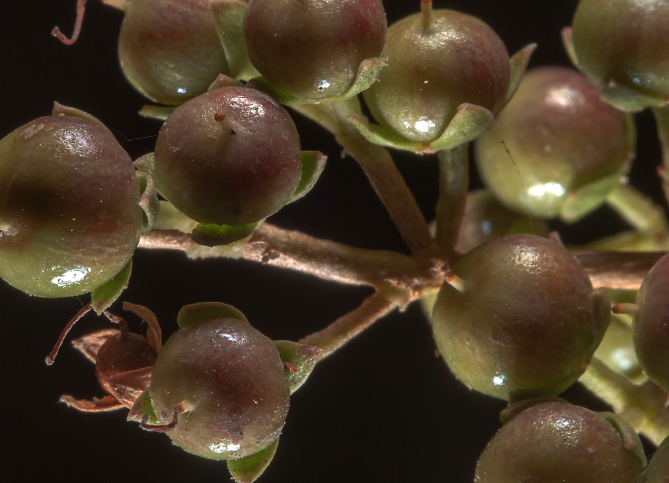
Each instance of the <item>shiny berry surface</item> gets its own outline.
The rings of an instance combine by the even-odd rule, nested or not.
[[[352,84],[362,60],[379,56],[383,49],[387,25],[381,0],[250,0],[244,19],[244,36],[251,61],[258,71],[273,84],[296,97],[315,99],[334,97],[345,93]]]
[[[383,53],[389,57],[388,64],[383,70],[378,81],[364,93],[364,98],[377,122],[391,129],[404,138],[416,142],[429,142],[438,138],[454,116],[459,105],[465,103],[479,105],[495,113],[502,107],[509,86],[510,70],[508,53],[500,38],[487,24],[477,18],[451,10],[433,10],[427,22],[423,13],[414,14],[399,21],[389,27],[386,44]]]
[[[546,402],[534,405],[516,415],[502,427],[490,442],[479,459],[476,470],[475,483],[511,483],[528,482],[557,483],[640,483],[642,464],[634,453],[627,448],[628,443],[614,426],[601,415],[581,407],[559,402]],[[637,435],[635,443],[640,444]]]
[[[179,107],[167,120],[160,131],[155,150],[155,180],[162,194],[183,213],[201,223],[224,225],[242,225],[258,221],[276,212],[290,200],[301,177],[301,154],[298,134],[289,114],[270,97],[256,90],[242,87],[225,87],[203,94]]]
[[[167,104],[180,104],[204,92],[220,73],[228,74],[228,66],[224,51],[219,39],[208,0],[132,0],[128,5],[126,14],[120,33],[118,50],[121,67],[126,77],[134,87],[151,100]]]
[[[665,389],[669,391],[669,257],[665,255],[654,266],[644,280],[637,295],[638,312],[634,319],[633,328],[635,349],[639,362],[646,373],[651,379]]]
[[[231,318],[211,317],[193,322],[176,332],[163,347],[154,365],[150,386],[151,401],[157,415],[166,423],[170,421],[176,404],[181,404],[186,410],[179,418],[176,428],[168,433],[174,444],[195,455],[218,460],[236,459],[256,453],[276,440],[284,424],[289,404],[289,388],[283,372],[283,363],[273,342],[245,322]]]
[[[439,351],[453,373],[467,386],[489,395],[504,399],[542,395],[558,394],[576,381],[586,368],[602,338],[610,319],[610,304],[607,297],[594,291],[584,270],[568,251],[552,241],[531,235],[511,235],[479,246],[462,257],[453,267],[453,273],[463,281],[463,292],[446,283],[441,287],[433,313],[433,331]]]
[[[604,87],[612,81],[640,93],[653,96],[669,97],[669,37],[666,32],[669,21],[669,0],[580,0],[573,19],[573,44],[580,69],[600,87]]]
[[[65,297],[86,293],[102,285],[116,275],[127,264],[139,241],[142,213],[139,207],[139,189],[131,159],[107,129],[92,121],[67,116],[47,116],[35,120],[15,130],[0,141],[0,197],[3,201],[0,212],[0,277],[17,288],[29,294],[44,297]]]
[[[515,95],[498,117],[491,130],[479,137],[475,144],[476,160],[482,180],[508,208],[537,217],[552,217],[557,215],[568,197],[579,188],[608,176],[625,171],[634,157],[634,129],[625,115],[599,99],[599,89],[576,70],[560,67],[542,67],[529,71],[523,78]]]

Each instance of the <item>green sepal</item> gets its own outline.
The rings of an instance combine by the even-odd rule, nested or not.
[[[127,416],[127,421],[132,421],[141,422],[144,416],[148,415],[149,417],[145,424],[154,425],[162,424],[158,420],[154,409],[152,406],[150,397],[149,388],[147,387],[136,400],[129,412]]]
[[[91,115],[86,112],[76,108],[65,106],[57,102],[54,102],[52,113],[53,116],[64,116],[77,118],[86,120],[97,124],[114,136],[104,123],[95,117]]]
[[[273,341],[279,352],[282,361],[293,366],[293,370],[298,369],[293,373],[289,367],[284,367],[284,374],[287,380],[291,394],[301,387],[313,370],[320,357],[322,351],[319,347],[306,345],[290,341],[280,340]]]
[[[623,418],[616,414],[611,412],[599,412],[598,414],[605,418],[620,435],[625,448],[633,454],[638,461],[641,469],[645,468],[647,464],[647,461],[641,440],[636,432]]]
[[[427,153],[432,152],[428,144],[412,142],[404,139],[396,134],[391,130],[383,126],[369,123],[366,119],[358,115],[354,114],[348,117],[348,121],[356,128],[365,139],[374,144],[386,147],[417,153]]]
[[[449,150],[475,139],[490,128],[494,120],[494,116],[488,109],[472,104],[464,103],[459,105],[455,115],[439,138],[428,144],[407,141],[383,126],[370,124],[362,117],[354,114],[348,117],[349,122],[371,143],[387,147],[413,152],[419,154],[433,153],[442,150]]]
[[[296,189],[289,202],[290,203],[296,201],[306,195],[315,185],[324,169],[328,157],[319,152],[315,151],[302,151],[301,156],[302,167],[300,180]]]
[[[327,98],[313,99],[296,97],[284,91],[273,85],[265,78],[261,76],[250,80],[247,86],[264,92],[272,97],[280,104],[289,106],[294,105],[316,104],[338,102],[350,99],[367,89],[377,80],[382,70],[387,63],[387,55],[363,60],[359,66],[357,74],[351,87],[345,92],[338,96]]]
[[[114,276],[111,280],[107,282],[103,285],[93,290],[91,294],[91,304],[94,311],[99,315],[118,299],[118,298],[127,286],[132,272],[132,257],[120,272]]]
[[[621,173],[617,173],[586,185],[568,194],[561,207],[559,216],[565,223],[574,223],[604,203],[611,192],[621,186],[624,178]]]
[[[240,310],[230,305],[218,302],[204,302],[187,305],[182,307],[177,316],[177,325],[182,328],[189,324],[198,320],[215,317],[232,318],[248,323],[248,320]]]
[[[140,195],[139,206],[143,212],[142,232],[147,232],[151,230],[154,225],[159,212],[160,208],[157,192],[153,178],[150,174],[144,171],[136,171],[136,176],[140,189]]]
[[[491,128],[495,119],[494,115],[488,110],[480,106],[467,103],[464,103],[458,106],[456,114],[446,128],[443,134],[436,140],[431,143],[430,147],[435,151],[452,149],[462,144],[472,141]]]
[[[153,229],[172,230],[177,230],[184,233],[189,233],[196,227],[198,223],[185,215],[176,208],[170,203],[170,202],[163,200],[159,200],[159,210],[153,225]]]
[[[579,249],[590,250],[634,251],[669,251],[669,239],[664,238],[658,239],[654,234],[642,233],[634,230],[630,230],[608,237],[601,238],[595,241],[579,247]]]
[[[139,115],[143,117],[157,120],[164,121],[175,111],[178,106],[164,106],[148,105],[144,105],[138,112]]]
[[[535,42],[524,47],[510,58],[510,81],[504,104],[505,105],[509,102],[517,90],[521,80],[527,69],[531,56],[538,46]]]
[[[669,99],[665,99],[661,97],[655,97],[646,95],[627,87],[621,86],[612,80],[608,85],[604,87],[600,93],[600,99],[619,110],[627,112],[636,112],[641,111],[649,107],[660,107],[666,105],[669,101]]]
[[[243,34],[243,19],[247,6],[247,2],[242,0],[208,0],[211,10],[218,35],[224,50],[229,70],[235,78],[247,80],[260,74],[252,65],[249,58]]]
[[[575,51],[573,43],[573,31],[571,27],[564,27],[561,32],[561,36],[564,48],[570,60],[575,67],[580,70],[579,63]]]
[[[192,240],[198,244],[210,247],[214,247],[228,245],[246,238],[252,235],[253,231],[256,229],[260,222],[256,222],[251,224],[236,226],[208,224],[198,224],[191,234]]]
[[[234,460],[228,460],[228,467],[231,477],[238,483],[251,483],[261,476],[271,462],[276,452],[278,446],[279,438],[278,438],[266,448],[256,453],[246,457]]]
[[[237,87],[244,86],[244,83],[240,81],[230,77],[223,74],[219,74],[215,81],[208,87],[208,92],[219,88],[228,87]]]

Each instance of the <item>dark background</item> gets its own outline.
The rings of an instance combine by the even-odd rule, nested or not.
[[[452,377],[443,361],[436,357],[429,326],[416,303],[402,313],[393,313],[317,367],[308,383],[294,397],[276,457],[260,482],[472,482],[477,457],[499,426],[498,413],[505,403],[470,391]],[[71,481],[228,481],[226,464],[193,457],[171,444],[166,436],[144,432],[134,423],[125,422],[126,411],[85,415],[57,402],[61,393],[83,398],[104,395],[95,378],[93,365],[66,343],[54,366],[48,368],[43,361],[68,319],[88,300],[88,296],[61,300],[32,298],[0,282],[0,301],[3,420],[1,480],[9,482],[67,478]],[[125,82],[117,62],[116,41],[123,16],[119,11],[90,0],[79,43],[67,48],[48,34],[56,24],[69,35],[75,20],[75,0],[5,0],[0,18],[0,137],[37,117],[49,114],[54,100],[89,112],[107,124],[134,159],[152,150],[160,124],[135,114],[146,101]],[[224,260],[192,261],[180,253],[137,250],[131,284],[121,299],[150,307],[157,314],[167,336],[176,329],[175,316],[182,305],[202,301],[223,301],[241,309],[255,327],[274,339],[296,339],[321,328],[358,305],[372,291],[358,287],[349,287],[245,261]],[[277,225],[361,247],[406,252],[406,247],[361,171],[351,158],[340,159],[340,150],[328,134],[295,116],[305,150],[322,150],[330,159],[320,182],[307,198],[282,210],[269,221]],[[560,29],[569,24],[577,1],[541,2],[534,0],[436,0],[435,8],[451,8],[481,17],[496,30],[512,54],[531,41],[540,44],[530,65],[569,64],[560,42]],[[395,158],[427,218],[432,218],[437,195],[435,158],[397,154]],[[638,118],[640,135],[637,162],[631,175],[632,181],[660,201],[661,193],[653,167],[661,162],[652,117],[645,113]],[[566,242],[580,242],[622,229],[624,225],[606,208],[573,227],[558,226]],[[419,0],[385,1],[389,23],[419,10]],[[600,410],[608,408],[577,385],[564,394],[570,401]],[[72,333],[71,339],[111,324],[89,314]],[[136,331],[140,325],[130,315],[131,325]],[[473,174],[472,187],[480,186]]]

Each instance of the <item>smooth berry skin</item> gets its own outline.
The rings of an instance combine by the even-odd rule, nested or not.
[[[646,95],[669,98],[669,37],[666,32],[669,21],[669,0],[580,0],[573,19],[573,44],[580,69],[601,88],[607,86],[611,81]]]
[[[242,458],[260,451],[277,439],[284,424],[289,404],[289,387],[283,372],[283,363],[273,342],[245,322],[232,318],[210,317],[191,323],[177,331],[166,343],[159,354],[153,369],[150,385],[151,401],[158,417],[165,423],[170,422],[175,405],[180,404],[187,410],[179,417],[177,427],[168,433],[174,443],[190,453],[207,458],[221,460]]]
[[[440,291],[433,312],[433,331],[439,351],[456,377],[472,389],[503,399],[559,394],[577,380],[587,367],[610,322],[610,303],[606,297],[595,292],[586,273],[569,251],[552,241],[532,235],[512,235],[481,245],[463,256],[451,269],[465,282],[464,294],[445,282]]]
[[[496,114],[502,107],[509,87],[510,69],[508,53],[502,41],[488,25],[475,17],[449,10],[434,10],[428,27],[424,25],[423,13],[418,13],[405,18],[389,27],[383,54],[388,56],[388,64],[381,73],[378,81],[362,94],[377,122],[410,141],[427,143],[435,140],[442,134],[454,116],[459,105],[465,102],[481,106]]]
[[[276,212],[288,202],[295,191],[301,176],[301,153],[298,133],[289,115],[269,96],[256,90],[243,87],[224,87],[204,94],[183,104],[170,116],[161,129],[156,145],[155,156],[155,179],[161,193],[179,210],[200,223],[237,226],[256,222]]]
[[[501,202],[513,210],[533,216],[548,218],[556,216],[572,192],[585,185],[626,170],[634,157],[634,130],[626,115],[599,99],[600,90],[576,70],[560,67],[544,67],[531,70],[524,76],[515,95],[498,117],[491,130],[479,137],[475,143],[476,162],[483,181]]]
[[[250,59],[255,68],[274,85],[298,98],[317,99],[334,97],[345,93],[352,85],[362,60],[379,56],[383,49],[387,27],[385,12],[381,0],[250,0],[244,19],[244,36]]]
[[[29,294],[44,297],[65,297],[83,294],[101,286],[115,276],[129,261],[139,241],[143,213],[139,206],[139,189],[131,159],[107,129],[92,121],[66,116],[47,116],[35,120],[19,128],[0,141],[0,230],[0,277],[15,287]]]
[[[646,469],[644,469],[642,483],[666,483],[669,478],[669,438],[667,436],[657,449],[650,460]]]
[[[125,76],[136,89],[151,100],[162,103],[177,105],[205,92],[219,74],[229,74],[226,56],[218,36],[208,0],[134,0],[129,2],[125,18],[121,28],[118,48],[120,64]]]
[[[634,317],[633,328],[633,341],[638,360],[645,373],[655,382],[669,392],[669,300],[667,296],[669,292],[669,258],[666,254],[658,261],[647,275],[642,284],[637,295],[638,314]]]
[[[546,402],[534,405],[516,415],[501,428],[486,447],[477,464],[474,483],[514,483],[535,481],[545,483],[641,483],[641,466],[634,454],[625,447],[620,434],[604,417],[587,409],[561,402]]]

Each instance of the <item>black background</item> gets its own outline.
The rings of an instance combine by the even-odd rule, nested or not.
[[[436,357],[429,326],[416,303],[402,313],[393,313],[318,366],[307,384],[294,397],[276,457],[260,482],[472,482],[477,457],[499,426],[498,418],[503,402],[471,392],[452,377],[442,360]],[[0,282],[0,353],[2,373],[2,461],[0,479],[10,482],[66,478],[70,481],[228,481],[226,464],[194,457],[171,445],[168,437],[145,432],[125,420],[126,410],[99,414],[82,414],[57,402],[63,392],[82,399],[103,395],[94,376],[94,367],[67,343],[53,367],[47,367],[43,361],[67,320],[88,300],[88,296],[61,300],[32,298]],[[105,122],[134,159],[152,150],[160,124],[135,114],[146,101],[125,82],[117,62],[116,41],[123,14],[94,0],[90,0],[79,43],[67,48],[48,34],[56,24],[69,34],[74,23],[75,0],[5,0],[0,18],[0,137],[37,117],[49,114],[54,100],[85,110]],[[182,305],[202,301],[223,301],[241,309],[255,327],[274,339],[296,339],[321,328],[358,305],[371,291],[365,288],[344,286],[245,261],[191,261],[181,253],[137,250],[131,284],[121,299],[148,306],[157,314],[167,335],[176,329],[175,316]],[[340,150],[328,134],[295,115],[304,149],[324,151],[330,160],[320,182],[307,198],[282,210],[270,220],[273,224],[361,247],[406,252],[404,243],[360,170],[351,158],[340,159]],[[541,2],[534,0],[446,0],[435,2],[435,8],[450,8],[478,16],[495,28],[512,54],[531,41],[540,44],[530,65],[569,65],[560,40],[560,29],[570,23],[577,1]],[[431,219],[437,195],[435,159],[396,153],[395,158],[426,217]],[[631,175],[632,181],[658,200],[662,197],[654,168],[661,161],[651,115],[638,116],[640,134],[637,163]],[[567,242],[581,242],[625,227],[608,209],[602,209],[575,227],[556,225]],[[385,1],[389,24],[420,9],[419,0]],[[607,408],[577,385],[564,394],[570,401],[600,410]],[[73,338],[111,324],[90,314],[72,333]],[[480,186],[473,174],[472,187]],[[130,316],[134,329],[140,325]]]

